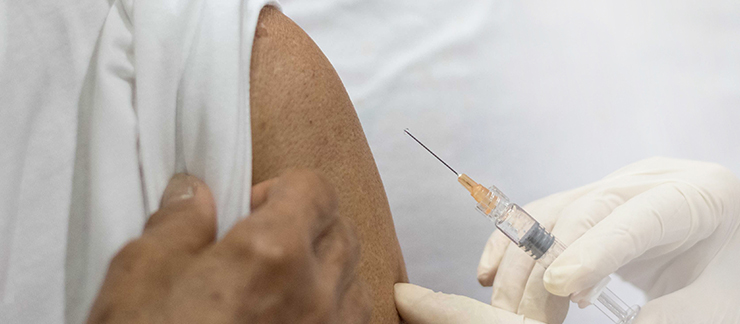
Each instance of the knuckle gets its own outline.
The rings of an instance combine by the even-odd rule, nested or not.
[[[303,253],[300,253],[300,246],[294,242],[298,239],[296,237],[287,235],[277,235],[268,231],[252,231],[246,235],[241,235],[230,240],[230,248],[237,257],[258,264],[266,269],[273,270],[291,267],[295,265],[301,258]]]
[[[271,269],[283,268],[293,263],[293,258],[290,252],[284,246],[269,244],[255,244],[254,247],[256,247],[253,252],[253,257],[262,266]]]
[[[129,273],[144,271],[154,263],[161,261],[166,256],[163,250],[155,243],[147,239],[140,238],[126,244],[113,258],[110,263],[110,268],[120,270]]]
[[[250,228],[240,224],[229,232],[219,245],[224,253],[235,259],[251,259],[254,254],[254,243],[253,232],[249,230]],[[249,222],[251,219],[247,219]]]
[[[279,242],[273,239],[266,239],[262,240],[257,240],[252,244],[253,250],[253,256],[260,264],[268,269],[273,269],[275,270],[289,268],[294,266],[301,261],[301,253],[299,253],[298,249],[292,245]]]

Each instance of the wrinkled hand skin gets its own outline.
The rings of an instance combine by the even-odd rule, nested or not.
[[[87,323],[318,323],[367,323],[370,315],[370,302],[365,285],[357,280],[355,270],[359,257],[359,247],[352,230],[337,212],[336,194],[324,178],[310,171],[288,171],[279,177],[254,185],[252,192],[252,214],[238,223],[219,241],[215,241],[216,213],[211,193],[205,184],[194,177],[182,174],[174,176],[165,192],[160,210],[151,216],[139,238],[130,242],[113,258],[103,285],[93,307]]]

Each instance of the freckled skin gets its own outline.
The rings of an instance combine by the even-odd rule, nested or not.
[[[275,177],[286,169],[298,167],[313,169],[323,174],[338,193],[338,211],[348,222],[358,236],[361,252],[358,277],[370,287],[373,304],[371,323],[400,323],[393,299],[393,283],[407,281],[406,271],[383,186],[361,126],[350,100],[336,72],[321,51],[301,29],[276,9],[267,6],[260,15],[252,55],[250,79],[250,98],[253,148],[253,184]]]

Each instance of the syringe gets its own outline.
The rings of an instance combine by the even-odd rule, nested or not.
[[[530,215],[519,206],[512,203],[499,189],[494,186],[487,188],[472,180],[469,176],[457,172],[405,129],[406,133],[448,168],[457,175],[459,183],[468,190],[477,203],[476,209],[495,223],[496,227],[515,244],[537,261],[541,265],[546,268],[565,250],[566,246],[551,234]],[[571,300],[577,303],[581,309],[592,303],[616,324],[630,324],[640,311],[640,306],[629,306],[605,286],[611,278],[607,277],[592,288],[571,295]]]

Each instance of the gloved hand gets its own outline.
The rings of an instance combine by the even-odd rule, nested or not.
[[[404,321],[409,324],[504,324],[508,323],[527,324],[545,324],[534,320],[527,319],[523,316],[501,310],[467,297],[433,292],[432,290],[411,284],[399,283],[394,286],[396,307]]]
[[[740,323],[740,261],[737,257],[740,253],[740,180],[729,170],[716,164],[664,158],[650,158],[625,167],[595,183],[570,191],[553,195],[523,207],[569,247],[545,270],[496,230],[488,241],[479,266],[478,277],[481,284],[493,287],[492,306],[549,323],[561,323],[567,311],[567,302],[564,296],[589,288],[615,271],[624,279],[644,290],[651,300],[644,306],[634,324],[687,323]]]

